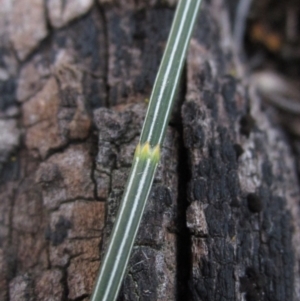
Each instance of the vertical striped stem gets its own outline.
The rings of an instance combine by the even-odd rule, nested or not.
[[[181,0],[178,4],[168,41],[151,96],[147,113],[139,143],[136,150],[131,171],[111,235],[109,244],[104,257],[100,271],[94,290],[91,301],[114,301],[117,297],[120,286],[125,273],[129,258],[139,226],[155,173],[156,168],[160,158],[160,146],[162,142],[170,115],[185,58],[186,52],[199,8],[201,0]]]
[[[181,0],[178,4],[168,41],[158,73],[156,78],[150,100],[148,109],[140,139],[141,144],[148,141],[152,147],[162,142],[170,115],[179,81],[182,69],[184,64],[186,53],[192,32],[200,6],[201,0]]]

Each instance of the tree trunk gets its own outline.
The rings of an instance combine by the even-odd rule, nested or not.
[[[120,1],[38,0],[8,1],[0,0],[0,86],[0,170],[0,300],[56,300],[88,300],[119,203],[142,125],[147,103],[163,51],[174,12],[174,1]],[[119,300],[225,300],[300,300],[300,274],[299,187],[294,158],[284,134],[262,110],[260,101],[248,81],[232,40],[228,0],[209,0],[202,2],[202,8],[189,50],[186,66],[177,101],[163,147],[161,161],[138,235]]]

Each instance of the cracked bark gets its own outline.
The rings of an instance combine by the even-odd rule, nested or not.
[[[149,95],[162,54],[174,11],[171,1],[100,1],[96,4],[89,1],[48,1],[46,6],[40,1],[32,1],[31,19],[37,24],[25,28],[24,34],[19,34],[24,21],[22,5],[31,5],[29,1],[15,3],[13,9],[5,6],[5,18],[0,18],[0,88],[1,92],[0,109],[0,165],[1,171],[0,200],[0,300],[88,300],[122,193],[147,106],[145,100]],[[260,100],[248,83],[232,44],[229,19],[224,0],[204,1],[188,55],[184,78],[162,151],[162,158],[120,295],[119,300],[263,300],[300,300],[299,277],[299,187],[294,158],[284,134],[260,107]]]

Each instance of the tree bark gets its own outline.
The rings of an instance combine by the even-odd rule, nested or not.
[[[122,1],[38,0],[14,1],[11,6],[1,0],[0,23],[0,196],[0,300],[10,301],[19,300],[88,300],[120,201],[146,111],[147,103],[163,51],[174,13],[174,1]],[[249,82],[232,40],[229,5],[227,0],[208,0],[203,3],[190,47],[178,98],[162,150],[162,157],[120,295],[118,300],[225,300],[300,300],[300,274],[299,187],[294,156],[284,133],[262,108],[260,99]]]

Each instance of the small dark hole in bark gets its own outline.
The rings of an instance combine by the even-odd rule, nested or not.
[[[258,213],[258,212],[262,211],[263,207],[263,205],[261,199],[256,194],[252,193],[249,193],[247,197],[248,207],[250,211],[254,213]]]
[[[242,117],[240,121],[240,130],[241,134],[247,136],[248,138],[250,134],[253,129],[255,124],[255,120],[253,118],[250,114],[247,114]]]
[[[233,145],[236,155],[237,160],[242,154],[243,154],[244,150],[241,146],[242,145],[237,144],[234,144],[234,147]]]

